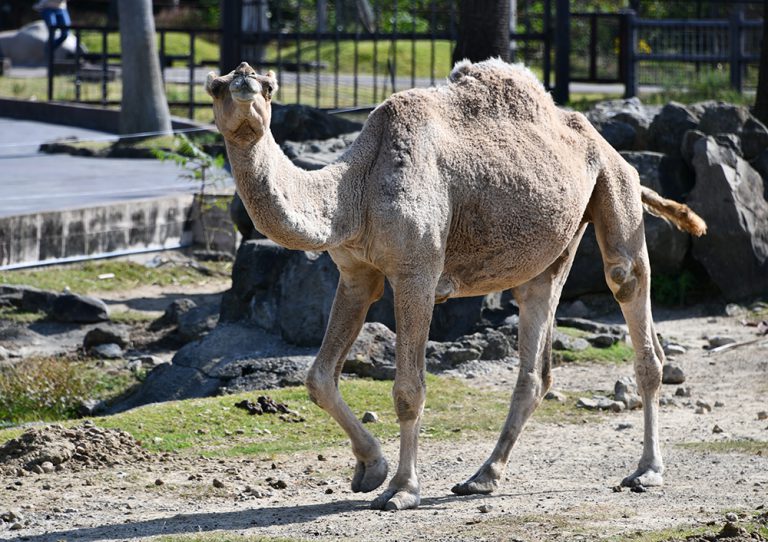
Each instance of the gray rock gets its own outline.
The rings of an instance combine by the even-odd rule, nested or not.
[[[639,395],[637,385],[633,377],[623,377],[616,382],[614,388],[614,399],[623,403],[627,409],[631,410],[642,407],[642,399]]]
[[[179,318],[184,314],[197,307],[197,305],[192,299],[184,298],[183,298],[172,301],[166,308],[162,316],[150,324],[149,329],[156,331],[165,328],[179,325]]]
[[[675,392],[675,396],[680,397],[691,397],[692,391],[693,390],[689,387],[678,387]]]
[[[736,342],[735,338],[724,336],[716,336],[708,338],[708,348],[715,348],[729,344],[732,344]]]
[[[32,312],[50,312],[56,299],[59,294],[24,285],[12,285],[4,284],[0,286],[0,295],[12,305],[23,311]]]
[[[488,327],[484,332],[486,344],[481,355],[481,359],[486,360],[494,360],[503,359],[513,354],[514,350],[512,343],[506,334],[500,331]]]
[[[378,422],[379,418],[377,414],[377,413],[370,411],[366,411],[363,415],[361,419],[362,423],[366,424],[369,423],[374,423]]]
[[[666,356],[671,356],[682,355],[686,353],[686,348],[680,345],[673,343],[666,343],[663,347]]]
[[[300,386],[304,383],[308,369],[314,360],[313,356],[300,355],[250,359],[241,359],[216,368],[212,374],[220,379],[221,386],[218,392],[237,393],[256,390],[275,389],[290,386]]]
[[[215,328],[219,318],[218,307],[214,306],[199,306],[193,308],[179,316],[177,333],[180,339],[184,342],[189,342],[198,340]]]
[[[228,207],[230,218],[244,240],[255,239],[263,239],[264,235],[259,232],[256,229],[238,193],[236,191]]]
[[[465,347],[458,345],[449,347],[442,355],[442,360],[447,366],[452,367],[468,361],[480,359],[481,351],[475,348]]]
[[[109,320],[108,309],[105,303],[99,299],[87,296],[72,294],[64,294],[57,297],[53,304],[50,316],[55,320],[60,322],[75,323],[95,323]]]
[[[610,410],[614,412],[619,412],[625,409],[624,403],[612,400],[610,398],[603,396],[594,396],[591,398],[579,398],[577,402],[577,407],[592,410]]]
[[[557,312],[558,317],[566,317],[585,318],[589,316],[591,312],[585,303],[579,299],[573,300],[575,301],[561,303],[558,307]]]
[[[5,347],[1,346],[0,346],[0,361],[4,361],[9,359],[10,357],[10,353]]]
[[[87,399],[80,401],[77,407],[77,412],[79,416],[84,417],[88,417],[93,416],[97,414],[102,411],[105,405],[103,401],[92,399]]]
[[[648,129],[654,117],[660,109],[658,106],[644,106],[637,97],[628,99],[604,101],[597,104],[585,114],[588,119],[608,142],[617,149],[637,149],[646,147]]]
[[[582,318],[557,317],[556,320],[558,326],[574,328],[591,333],[604,334],[610,334],[623,339],[626,334],[623,328],[617,325],[609,325],[596,322]]]
[[[597,348],[608,348],[612,346],[618,342],[618,338],[616,336],[607,334],[600,334],[587,338],[588,342],[593,346]]]
[[[324,140],[360,130],[362,126],[360,123],[350,121],[341,117],[329,114],[321,110],[303,105],[285,105],[273,104],[271,126],[274,138],[279,143],[286,141]]]
[[[581,338],[572,337],[556,330],[553,332],[552,349],[560,351],[582,351],[586,349],[590,346],[589,342],[585,339]]]
[[[670,364],[666,364],[663,366],[662,383],[665,384],[682,384],[686,378],[684,372],[680,366]]]
[[[550,390],[545,394],[544,399],[547,400],[551,400],[556,401],[560,403],[564,403],[567,401],[567,397],[563,393],[556,390]]]
[[[736,134],[742,131],[745,124],[751,116],[747,108],[743,106],[725,103],[710,103],[705,106],[703,114],[701,116],[698,129],[707,135],[724,134]]]
[[[129,332],[127,328],[114,326],[108,327],[100,326],[92,329],[87,332],[83,340],[83,347],[87,350],[95,346],[105,344],[116,344],[123,349],[129,342]]]
[[[123,352],[119,345],[114,343],[107,343],[105,344],[98,344],[90,348],[90,352],[91,354],[103,359],[119,359],[123,357]]]
[[[396,338],[395,333],[381,323],[365,323],[358,337],[350,350],[344,363],[343,372],[352,373],[377,380],[393,380],[395,375],[395,344]]]
[[[759,173],[763,181],[764,192],[764,198],[768,201],[768,147],[763,151],[750,161],[750,163],[755,170]]]
[[[708,223],[708,235],[693,240],[692,256],[704,266],[710,277],[718,286],[727,300],[737,300],[761,295],[768,291],[768,203],[763,196],[764,189],[762,180],[746,161],[738,157],[734,152],[719,145],[711,136],[698,141],[695,146],[693,162],[696,170],[697,181],[687,203]]]
[[[681,142],[686,131],[698,128],[699,119],[693,111],[684,105],[676,102],[670,102],[664,106],[649,126],[648,132],[649,150],[655,151],[674,156],[680,156]]]

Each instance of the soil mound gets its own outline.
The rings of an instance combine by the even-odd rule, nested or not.
[[[96,426],[91,422],[85,422],[81,426],[70,428],[54,425],[30,429],[17,438],[9,441],[0,447],[0,472],[8,475],[19,474],[21,470],[40,474],[65,470],[75,471],[87,468],[99,468],[147,460],[150,456],[131,435],[124,431],[101,428]]]

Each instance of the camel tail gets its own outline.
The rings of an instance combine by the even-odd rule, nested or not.
[[[699,237],[706,233],[707,227],[705,221],[686,205],[664,198],[654,191],[646,187],[642,187],[642,202],[646,211],[671,223],[681,230],[692,234]]]

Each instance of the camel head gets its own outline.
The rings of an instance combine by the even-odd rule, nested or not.
[[[209,73],[205,85],[206,90],[213,99],[214,119],[219,130],[228,141],[243,145],[252,144],[260,140],[269,128],[271,116],[271,100],[278,87],[274,72],[270,71],[265,75],[259,75],[247,62],[242,62],[235,70],[226,75],[218,77],[214,72]]]

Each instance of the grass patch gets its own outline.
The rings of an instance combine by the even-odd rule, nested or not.
[[[553,351],[553,359],[557,362],[588,362],[611,363],[622,363],[634,359],[634,350],[628,344],[623,341],[619,341],[608,348],[596,348],[591,346],[581,351]],[[562,326],[558,326],[557,331],[574,338],[584,338],[593,334],[578,329]]]
[[[120,311],[110,311],[110,321],[115,323],[132,324],[141,324],[151,322],[158,318],[158,314],[154,312],[141,311],[130,309]]]
[[[110,372],[96,366],[97,362],[93,360],[58,357],[28,358],[11,367],[0,370],[0,425],[16,424],[34,421],[56,421],[76,417],[79,404],[86,399],[108,399],[121,393],[137,382],[135,377],[127,373]]]
[[[164,403],[146,406],[123,413],[93,420],[98,426],[127,430],[149,450],[159,452],[178,451],[209,456],[270,456],[346,445],[348,437],[330,417],[310,401],[304,387],[295,387],[265,392],[249,392],[225,396]],[[427,375],[427,402],[423,419],[422,438],[445,440],[464,434],[496,435],[508,411],[509,397],[508,392],[486,391],[470,387],[461,381]],[[373,410],[379,413],[379,422],[367,427],[379,438],[384,440],[397,438],[399,429],[391,398],[391,382],[355,379],[341,381],[340,390],[353,411],[360,417],[365,410]],[[233,406],[238,401],[265,393],[296,411],[306,420],[300,423],[284,422],[275,415],[252,416]],[[575,408],[575,398],[569,398],[568,403],[544,402],[533,417],[540,422],[583,423],[600,415]],[[20,435],[21,429],[0,430],[0,442]],[[72,420],[64,425],[80,423]]]
[[[199,269],[186,264],[178,265],[173,264],[150,268],[138,263],[124,260],[100,260],[64,266],[54,266],[31,270],[16,270],[0,272],[0,283],[23,285],[27,285],[46,290],[61,291],[67,288],[76,293],[110,292],[127,290],[146,285],[154,285],[165,286],[204,283],[213,279]],[[227,277],[231,272],[231,262],[208,262],[204,265],[212,274]],[[114,274],[113,278],[99,279],[100,275],[110,274]]]
[[[12,307],[0,307],[0,321],[9,321],[21,324],[27,324],[36,322],[46,318],[46,314],[43,312],[32,312],[20,311]]]
[[[708,442],[688,442],[679,444],[681,447],[695,451],[717,453],[723,454],[728,453],[738,453],[750,455],[768,455],[768,441],[740,439],[734,439],[732,440],[727,440]]]

